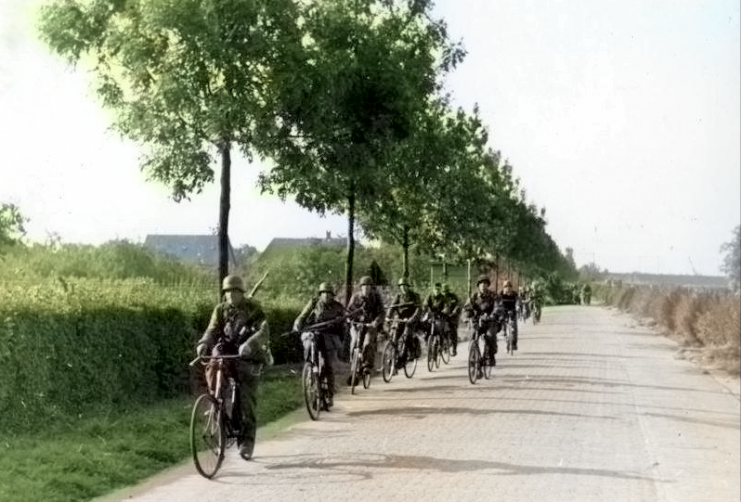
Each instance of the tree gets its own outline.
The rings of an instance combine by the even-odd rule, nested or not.
[[[438,72],[449,70],[463,55],[448,43],[443,22],[430,20],[430,0],[417,0],[408,3],[396,0],[328,0],[321,2],[310,2],[303,12],[302,35],[303,47],[289,56],[275,75],[276,130],[264,153],[274,159],[275,165],[261,180],[262,188],[283,197],[293,196],[298,204],[313,211],[343,213],[348,215],[348,242],[345,285],[347,302],[352,292],[355,223],[357,210],[367,206],[382,194],[389,154],[395,144],[409,136],[413,122],[424,110],[429,97],[439,89]]]
[[[26,234],[25,225],[29,220],[22,215],[18,206],[11,203],[0,203],[0,248],[18,244]]]
[[[729,286],[734,292],[739,291],[741,284],[741,226],[737,225],[733,231],[733,237],[729,242],[725,243],[721,246],[720,251],[725,254],[721,267],[721,271],[725,273],[729,280]]]
[[[123,135],[143,145],[148,152],[140,165],[150,178],[170,186],[174,200],[180,201],[214,180],[214,163],[217,157],[221,164],[221,195],[219,207],[219,274],[222,279],[228,272],[228,227],[231,202],[230,174],[233,147],[250,159],[266,118],[273,115],[266,109],[268,77],[280,50],[288,51],[300,42],[296,28],[298,9],[293,0],[181,0],[175,1],[67,0],[43,6],[41,13],[41,36],[51,49],[73,63],[90,63],[97,80],[97,93],[105,107],[114,112],[114,127]]]

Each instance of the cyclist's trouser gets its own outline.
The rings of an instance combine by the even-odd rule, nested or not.
[[[363,359],[363,369],[372,370],[375,363],[376,342],[377,336],[377,330],[372,327],[366,327],[364,336],[360,337],[363,343],[362,349]],[[356,329],[351,329],[351,347],[355,347],[358,342],[358,338],[360,334]]]
[[[482,335],[485,342],[485,351],[495,355],[498,352],[497,331],[496,323],[494,321],[490,321],[483,326],[478,326],[479,333]]]

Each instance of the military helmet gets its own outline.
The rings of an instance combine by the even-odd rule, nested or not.
[[[234,290],[235,289],[239,290],[244,293],[245,291],[245,287],[243,279],[239,276],[235,275],[228,275],[223,279],[222,286],[222,291]]]
[[[403,277],[401,277],[398,281],[398,285],[401,286],[410,286],[410,284],[407,278]]]
[[[360,286],[367,285],[373,285],[373,282],[370,276],[364,276],[360,278],[359,284]]]
[[[483,274],[479,276],[477,280],[477,285],[483,283],[491,284],[489,277],[486,275]]]
[[[320,294],[325,292],[330,293],[334,295],[334,290],[332,285],[328,282],[325,282],[321,283],[318,289],[318,293],[320,293]]]
[[[503,287],[512,287],[512,282],[510,280],[506,280],[503,285]]]
[[[444,283],[442,287],[443,292],[447,293],[451,291],[450,286],[446,283]]]

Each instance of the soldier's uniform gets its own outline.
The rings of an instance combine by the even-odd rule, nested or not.
[[[256,340],[260,337],[269,335],[265,312],[255,300],[244,298],[234,306],[225,301],[215,307],[208,326],[203,335],[197,342],[197,346],[205,346],[205,352],[214,355],[236,355],[242,352],[243,358],[225,361],[228,374],[239,382],[239,405],[234,407],[232,422],[238,433],[237,441],[240,446],[245,445],[250,458],[254,446],[257,424],[255,415],[261,366],[265,364],[272,364],[269,355],[257,345],[246,347],[248,339]],[[206,381],[213,392],[217,361],[210,361],[206,368]],[[224,281],[225,285],[234,276],[228,276]]]
[[[439,324],[439,329],[443,329],[447,328],[447,322],[445,312],[447,300],[446,296],[441,290],[441,285],[436,283],[432,292],[427,295],[423,305],[426,320],[424,328],[425,335],[424,335],[426,343],[428,341],[431,331],[431,323],[435,322]]]
[[[345,307],[332,296],[326,300],[320,297],[314,297],[309,301],[294,322],[294,331],[300,332],[307,323],[311,325],[333,320],[337,320],[337,323],[318,329],[317,347],[324,357],[325,363],[324,368],[328,383],[330,397],[330,401],[334,394],[335,388],[335,383],[333,367],[337,352],[341,347],[341,340],[344,334],[344,324],[339,321],[345,318]],[[327,292],[334,294],[330,289],[329,292],[323,283],[318,293]]]
[[[400,307],[392,307],[389,311],[389,318],[393,318],[396,314],[401,319],[406,320],[403,333],[406,345],[411,350],[414,334],[419,320],[421,309],[421,304],[420,295],[415,292],[410,287],[404,291],[400,291],[393,300],[392,305],[405,305]],[[401,279],[398,284],[409,286],[405,279]],[[400,357],[405,357],[403,353]]]
[[[353,319],[358,320],[364,323],[371,323],[372,326],[364,328],[363,345],[363,365],[364,369],[370,371],[374,368],[377,336],[378,329],[384,323],[385,315],[383,301],[379,293],[373,288],[368,295],[364,295],[362,291],[354,293],[349,302],[346,310],[351,314]],[[353,347],[357,342],[356,338],[362,335],[352,328],[351,333],[352,338],[350,347]],[[360,282],[361,286],[365,284],[373,285],[368,278],[363,277]]]
[[[458,325],[461,308],[460,301],[457,295],[446,284],[443,288],[443,294],[445,298],[445,306],[442,312],[446,315],[448,331],[451,343],[452,355],[455,356],[457,352],[458,334]]]
[[[511,319],[513,323],[513,344],[514,350],[517,350],[518,331],[517,316],[517,306],[519,301],[519,297],[516,291],[510,288],[510,290],[503,289],[499,294],[499,298],[503,312],[507,317],[501,321],[506,322],[507,319]]]
[[[496,293],[486,288],[483,292],[477,290],[469,299],[466,303],[463,308],[469,318],[474,321],[474,329],[484,336],[489,355],[493,362],[494,356],[498,351],[498,346],[496,334],[498,330],[498,323],[496,319],[496,310],[498,303]],[[488,278],[479,278],[479,285],[483,282],[489,283]]]

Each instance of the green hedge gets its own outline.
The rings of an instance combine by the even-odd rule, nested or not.
[[[218,300],[211,290],[159,286],[148,280],[74,280],[64,281],[47,279],[30,288],[5,283],[0,286],[0,429],[18,430],[43,426],[51,420],[66,420],[83,414],[92,407],[108,407],[114,409],[176,396],[191,390],[189,362],[193,356],[195,343],[207,325],[213,307]],[[266,305],[267,316],[273,332],[273,347],[276,363],[300,361],[301,354],[295,338],[278,336],[289,329],[299,309]]]

